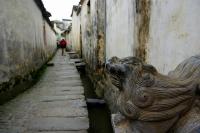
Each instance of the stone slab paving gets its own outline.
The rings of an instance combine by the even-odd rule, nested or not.
[[[14,99],[4,105],[0,106],[0,133],[86,133],[89,126],[88,113],[85,98],[83,94],[84,90],[79,74],[73,64],[69,63],[69,56],[60,56],[60,52],[59,50],[54,59],[50,62],[54,63],[54,66],[48,67],[41,79],[38,83],[28,90]]]

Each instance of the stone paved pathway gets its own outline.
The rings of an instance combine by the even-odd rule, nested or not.
[[[84,89],[81,82],[79,73],[77,71],[74,65],[70,64],[69,61],[68,56],[60,56],[60,50],[58,52],[52,61],[55,65],[52,67],[48,67],[41,79],[37,84],[25,92],[9,102],[4,105],[0,106],[0,133],[86,133],[89,126],[88,114],[86,106],[85,98],[83,94],[84,93]]]

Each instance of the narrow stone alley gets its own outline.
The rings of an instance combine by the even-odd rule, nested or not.
[[[200,34],[200,0],[0,0],[0,133],[200,133],[200,47],[199,42]]]
[[[56,55],[51,62],[55,65],[47,68],[43,75],[38,83],[24,93],[7,103],[1,106],[0,107],[0,133],[64,133],[85,133],[89,127],[88,113],[85,100],[84,93],[84,89],[81,82],[79,73],[76,68],[69,60],[69,56],[60,56],[61,52],[59,50]]]

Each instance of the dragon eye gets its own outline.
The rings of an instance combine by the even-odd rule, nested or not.
[[[143,76],[144,81],[145,80],[149,80],[151,78],[149,73],[145,73]]]

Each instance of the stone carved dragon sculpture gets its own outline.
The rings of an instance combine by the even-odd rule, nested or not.
[[[106,65],[106,72],[109,80],[118,93],[115,97],[116,103],[117,108],[121,115],[130,122],[130,128],[129,132],[140,133],[200,133],[200,115],[199,109],[200,81],[200,56],[194,56],[182,62],[175,70],[171,72],[167,75],[163,75],[158,72],[155,67],[151,65],[143,63],[141,60],[135,57],[130,57],[122,59],[115,57],[111,58]]]

